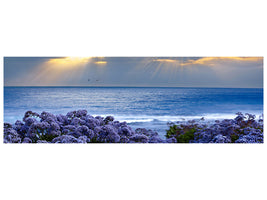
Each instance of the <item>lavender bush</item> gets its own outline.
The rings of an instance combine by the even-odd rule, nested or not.
[[[203,120],[195,121],[182,122],[178,122],[175,124],[169,124],[169,129],[166,135],[167,138],[175,138],[178,143],[263,143],[263,119],[255,120],[255,116],[247,113],[244,115],[238,111],[236,119],[225,119],[221,121],[217,120],[213,123],[203,123]]]
[[[247,113],[245,115],[238,113],[236,119],[227,119],[220,121],[217,120],[213,123],[204,123],[204,118],[198,121],[191,120],[184,122],[170,123],[166,135],[165,139],[160,138],[157,132],[141,128],[134,130],[124,122],[115,121],[113,116],[108,116],[104,118],[100,116],[94,117],[88,114],[86,110],[71,111],[65,115],[56,115],[46,112],[39,114],[28,110],[21,121],[17,120],[14,124],[4,123],[4,143],[263,143],[263,119],[255,120],[255,116]]]

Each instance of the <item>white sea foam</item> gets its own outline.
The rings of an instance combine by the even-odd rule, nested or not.
[[[114,116],[116,121],[124,121],[128,123],[140,123],[159,122],[175,122],[180,121],[195,120],[199,120],[203,118],[204,116],[204,120],[209,121],[218,120],[229,119],[233,119],[238,115],[234,114],[223,114],[219,113],[209,114],[211,113],[207,114],[192,116],[183,116],[185,115],[171,116],[166,115],[160,116],[138,115],[114,115],[110,114],[100,115],[99,116],[105,117],[109,115]],[[263,113],[253,113],[256,117],[256,119],[259,119],[262,114]],[[92,116],[96,116],[98,115],[94,115]],[[243,112],[244,114],[246,113],[244,112]],[[253,112],[248,112],[251,113]]]
[[[199,120],[203,117],[204,117],[204,121],[210,121],[228,119],[233,119],[238,115],[232,114],[226,114],[216,113],[210,114],[212,113],[207,113],[207,114],[192,116],[176,115],[178,116],[161,115],[163,116],[153,115],[126,115],[106,114],[94,114],[91,116],[100,116],[104,117],[109,116],[114,116],[116,120],[122,122],[124,121],[128,123],[137,123],[166,122],[164,123],[171,122],[183,121],[192,120]],[[4,121],[7,122],[15,123],[16,120],[22,120],[23,116],[19,116],[10,116],[6,117],[6,115]],[[262,113],[244,112],[243,112],[243,114],[248,113],[254,114],[258,120],[260,117],[261,119]]]

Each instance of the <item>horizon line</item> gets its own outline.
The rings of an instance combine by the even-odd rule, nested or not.
[[[242,89],[264,89],[264,87],[214,87],[206,86],[202,87],[194,86],[78,86],[80,85],[74,86],[76,85],[72,86],[5,86],[4,84],[4,87],[64,87],[75,88],[79,87],[90,88],[225,88]]]

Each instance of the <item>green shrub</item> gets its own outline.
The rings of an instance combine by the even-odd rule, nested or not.
[[[172,125],[174,126],[170,126],[169,130],[167,130],[166,137],[169,138],[174,136],[178,134],[180,134],[181,129],[177,127],[179,126],[175,125]]]
[[[177,143],[189,143],[190,140],[194,140],[194,133],[197,131],[195,130],[197,129],[193,128],[191,129],[190,129],[183,134],[180,134],[180,135],[176,137],[177,141]]]
[[[177,143],[189,143],[190,140],[194,140],[194,133],[196,132],[196,128],[193,126],[182,126],[178,127],[177,125],[172,125],[174,126],[170,126],[169,130],[167,130],[166,136],[167,138],[174,137],[177,139]]]
[[[58,135],[54,135],[50,134],[47,133],[46,130],[39,131],[38,129],[37,134],[39,137],[37,137],[41,140],[44,140],[50,142],[55,138],[59,136]]]
[[[231,142],[234,143],[235,143],[236,140],[239,139],[239,136],[235,134],[234,134],[232,135],[231,136]]]

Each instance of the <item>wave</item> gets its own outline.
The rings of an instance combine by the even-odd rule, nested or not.
[[[193,120],[197,120],[197,121],[203,118],[204,116],[204,121],[210,121],[228,119],[233,119],[237,116],[236,114],[218,113],[206,113],[206,114],[190,116],[188,115],[175,115],[177,116],[169,115],[135,115],[131,114],[127,115],[126,114],[122,115],[118,114],[92,114],[92,116],[100,116],[104,117],[109,116],[114,116],[115,120],[122,122],[124,121],[131,124],[138,123],[138,124],[145,123],[154,123],[152,124],[160,123],[165,122],[163,123],[172,122],[182,121]],[[23,117],[23,115],[17,115],[15,116],[4,116],[4,121],[6,122],[15,123],[16,120],[21,120]],[[243,112],[244,114],[246,113],[250,113],[255,115],[257,120],[258,119],[262,118],[263,113]]]
[[[128,123],[140,123],[159,122],[175,122],[180,121],[195,120],[199,120],[203,118],[204,118],[204,121],[210,121],[228,119],[233,119],[238,115],[234,114],[226,114],[216,113],[210,114],[211,113],[207,114],[191,116],[179,115],[175,116],[163,115],[162,116],[154,115],[150,116],[150,115],[116,115],[109,114],[115,117],[115,120],[120,121],[124,121]],[[262,115],[262,113],[253,113],[256,117],[256,119],[260,119]],[[99,115],[105,117],[109,115]],[[93,116],[97,116],[97,115],[93,115]]]

